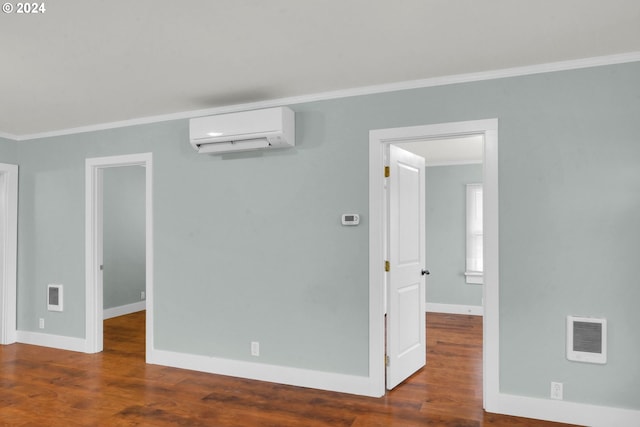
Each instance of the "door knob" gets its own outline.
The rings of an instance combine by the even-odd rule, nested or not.
[[[421,273],[423,276],[426,275],[430,275],[430,271],[426,269],[422,269]]]

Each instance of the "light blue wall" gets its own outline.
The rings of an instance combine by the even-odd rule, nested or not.
[[[250,361],[249,341],[261,341],[261,362],[364,376],[368,371],[368,131],[373,129],[491,118],[499,118],[500,315],[500,389],[506,393],[547,398],[550,380],[565,382],[565,400],[640,409],[640,365],[636,362],[640,346],[637,274],[640,227],[640,63],[404,91],[296,105],[298,147],[290,150],[219,156],[197,155],[188,144],[188,122],[183,120],[20,143],[21,185],[20,195],[18,328],[36,332],[38,317],[47,317],[47,333],[84,337],[84,158],[149,151],[154,154],[155,222],[155,344],[161,349]],[[605,316],[609,319],[609,363],[603,366],[569,363],[565,358],[565,316],[569,314]],[[65,313],[45,313],[44,288],[50,281],[65,283]],[[342,212],[362,212],[361,226],[342,228],[339,219]]]
[[[475,183],[482,183],[482,165],[435,166],[426,168],[426,262],[431,273],[426,279],[426,302],[431,303],[482,306],[482,285],[467,284],[464,276],[466,261],[466,184]]]
[[[0,163],[16,164],[18,156],[18,142],[10,140],[0,137]]]
[[[145,168],[138,166],[127,166],[129,167],[108,168],[103,171],[103,259],[104,263],[103,280],[103,308],[111,308],[139,302],[141,291],[145,291]]]
[[[84,337],[85,315],[85,159],[120,153],[124,154],[142,151],[152,151],[154,135],[152,131],[161,132],[165,125],[148,129],[143,135],[135,135],[141,128],[132,128],[23,142],[19,146],[19,158],[21,177],[19,193],[18,256],[18,310],[17,317],[18,329],[76,337]],[[64,285],[64,312],[50,312],[46,310],[46,283],[60,283]],[[45,318],[46,330],[37,329],[38,318]],[[125,134],[131,135],[137,141],[128,146]]]

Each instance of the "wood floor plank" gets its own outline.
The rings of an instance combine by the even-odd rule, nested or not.
[[[298,427],[394,427],[450,426],[454,427],[513,426],[542,427],[563,425],[527,419],[487,414],[482,409],[482,317],[430,313],[427,317],[427,366],[383,397],[378,399],[242,379],[145,364],[144,311],[105,321],[104,352],[97,354],[84,354],[20,344],[0,346],[0,426],[141,426]]]

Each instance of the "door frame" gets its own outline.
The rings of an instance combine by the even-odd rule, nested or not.
[[[2,226],[5,232],[0,234],[0,244],[3,248],[0,264],[1,275],[0,280],[0,310],[1,316],[0,323],[0,344],[11,344],[17,342],[17,227],[18,193],[18,165],[0,163],[0,174],[4,179],[0,182],[1,188],[0,193],[4,199],[2,205],[3,212],[0,216],[3,222]]]
[[[369,213],[370,217],[369,238],[369,365],[370,369],[369,374],[373,393],[380,396],[385,394],[384,285],[384,262],[386,255],[386,235],[385,214],[388,202],[385,198],[384,180],[385,152],[389,144],[419,140],[462,136],[480,134],[484,135],[483,183],[484,227],[484,260],[485,264],[483,294],[484,316],[483,325],[483,405],[485,409],[492,406],[499,393],[499,280],[498,221],[498,119],[493,119],[444,123],[439,124],[374,130],[370,130],[369,153]]]
[[[85,212],[85,252],[86,274],[86,334],[85,353],[95,353],[103,351],[103,284],[99,278],[102,253],[102,228],[103,176],[102,171],[107,168],[130,166],[145,166],[145,259],[146,281],[145,285],[146,303],[146,356],[148,361],[153,347],[153,209],[153,171],[152,152],[126,155],[92,158],[87,158],[85,164],[86,201]]]

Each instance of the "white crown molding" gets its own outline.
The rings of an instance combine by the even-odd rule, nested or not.
[[[0,138],[2,138],[14,141],[19,141],[20,139],[20,137],[16,135],[10,134],[3,132],[0,131]]]
[[[263,101],[175,113],[145,117],[39,133],[19,135],[13,135],[6,133],[0,133],[1,137],[18,141],[24,141],[89,132],[189,118],[286,105],[291,105],[357,96],[399,91],[489,80],[587,68],[635,62],[640,62],[640,51],[611,55],[563,61],[472,73],[453,75],[355,88],[289,97]]]

